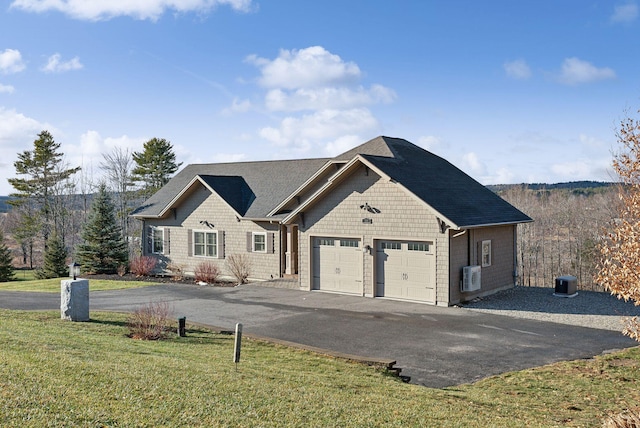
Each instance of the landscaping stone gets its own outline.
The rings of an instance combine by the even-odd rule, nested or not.
[[[85,279],[72,279],[61,281],[61,319],[73,321],[89,321],[89,281]]]

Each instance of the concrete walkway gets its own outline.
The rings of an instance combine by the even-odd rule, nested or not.
[[[538,366],[563,360],[589,358],[605,351],[633,346],[637,343],[617,332],[516,318],[452,307],[444,308],[421,304],[317,292],[310,292],[249,284],[236,287],[208,287],[172,284],[116,291],[91,292],[91,310],[130,311],[143,304],[161,301],[168,302],[177,316],[187,316],[187,322],[196,322],[231,330],[238,322],[242,323],[246,333],[370,359],[396,360],[403,375],[410,376],[412,383],[438,388],[472,382],[491,375]],[[58,294],[11,292],[0,292],[0,307],[11,309],[58,309],[61,301]]]

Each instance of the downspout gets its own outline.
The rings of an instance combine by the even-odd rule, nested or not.
[[[471,232],[473,231],[469,230],[467,237],[468,255],[467,266],[470,266],[471,264],[472,255],[471,250],[472,252],[471,243],[472,245]]]
[[[517,285],[517,279],[519,275],[518,270],[518,263],[517,256],[518,252],[517,247],[517,225],[513,225],[513,229],[513,280],[514,286]]]

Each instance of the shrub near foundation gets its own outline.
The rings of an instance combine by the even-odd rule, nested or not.
[[[238,284],[242,284],[246,283],[251,271],[251,262],[248,256],[244,254],[231,254],[226,261],[228,268],[236,279]]]
[[[152,273],[155,268],[157,264],[157,260],[153,257],[147,256],[140,256],[133,258],[130,262],[129,269],[131,273],[137,276],[137,277],[148,276]]]
[[[213,284],[216,283],[220,275],[220,269],[215,265],[209,262],[203,262],[197,265],[194,273],[196,282],[199,283]]]

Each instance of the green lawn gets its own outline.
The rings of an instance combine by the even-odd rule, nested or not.
[[[7,282],[0,282],[0,290],[9,291],[55,292],[60,292],[61,280],[70,278],[63,278],[39,280],[35,278],[32,270],[15,270],[15,280]],[[153,282],[137,281],[103,280],[98,279],[90,279],[90,287],[91,291],[99,291],[132,288],[143,287],[153,285]]]
[[[0,310],[0,427],[79,426],[137,426],[141,427],[178,426],[298,426],[302,427],[421,426],[485,427],[490,426],[601,426],[603,416],[639,402],[640,396],[640,353],[638,348],[590,360],[562,363],[486,379],[475,384],[439,390],[406,384],[373,368],[261,342],[244,339],[241,360],[237,368],[233,362],[233,336],[190,329],[186,338],[173,337],[160,343],[128,339],[124,315],[92,312],[92,321],[85,323],[61,321],[57,312],[29,312]]]

